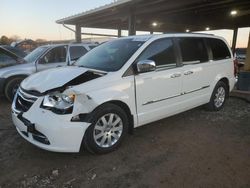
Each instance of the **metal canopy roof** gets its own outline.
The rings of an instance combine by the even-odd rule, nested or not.
[[[57,23],[62,24],[77,25],[83,27],[97,28],[114,29],[120,29],[127,30],[132,15],[135,22],[135,30],[148,31],[151,30],[165,32],[173,31],[184,32],[187,28],[191,31],[198,31],[205,30],[206,26],[212,29],[231,29],[239,27],[250,27],[250,0],[119,0],[115,2],[95,9],[62,19],[56,21]],[[233,16],[229,13],[233,10],[237,10],[237,14]],[[152,26],[153,21],[157,23],[157,26]]]

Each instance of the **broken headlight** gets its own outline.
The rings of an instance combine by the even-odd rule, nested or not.
[[[46,109],[50,110],[58,114],[67,114],[72,113],[73,107],[74,105],[75,95],[68,95],[60,93],[52,93],[54,94],[50,94],[44,97],[44,99],[42,103],[42,107]]]

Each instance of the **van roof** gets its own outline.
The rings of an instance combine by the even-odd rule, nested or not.
[[[42,47],[54,47],[67,45],[72,46],[70,45],[77,46],[87,46],[94,45],[98,45],[98,44],[93,42],[81,43],[76,43],[72,42],[74,43],[68,43],[54,44],[48,44],[40,46]]]
[[[217,38],[223,40],[224,40],[223,38],[212,34],[200,33],[167,33],[163,34],[158,34],[142,35],[136,35],[132,36],[122,37],[124,39],[128,38],[132,39],[136,41],[143,41],[145,42],[149,40],[150,39],[156,39],[166,37],[196,37],[213,38]]]

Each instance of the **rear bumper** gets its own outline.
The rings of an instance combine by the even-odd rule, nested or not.
[[[6,79],[4,78],[0,78],[0,96],[4,94],[4,86]]]
[[[234,89],[235,85],[237,82],[237,78],[233,77],[229,80],[229,88],[230,92]]]

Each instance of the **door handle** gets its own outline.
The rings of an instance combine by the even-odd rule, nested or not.
[[[181,76],[181,74],[179,73],[174,73],[176,74],[173,74],[172,73],[171,78],[176,78]]]
[[[183,74],[185,75],[190,75],[194,73],[193,71],[188,71]]]

